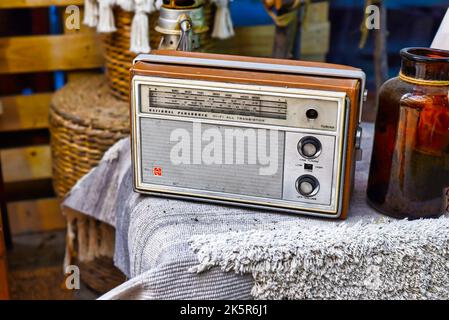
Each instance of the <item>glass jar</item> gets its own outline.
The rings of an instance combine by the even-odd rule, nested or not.
[[[447,210],[445,206],[449,185],[449,51],[423,48],[408,48],[401,51],[402,63],[400,75],[386,82],[381,88],[379,97],[374,144],[367,190],[368,202],[376,209],[385,214],[400,218],[414,218],[437,217]]]

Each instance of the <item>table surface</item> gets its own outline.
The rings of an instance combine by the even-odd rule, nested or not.
[[[157,299],[174,298],[251,298],[250,293],[253,282],[251,278],[224,273],[219,270],[212,270],[203,275],[192,274],[186,271],[198,263],[198,259],[189,246],[189,241],[193,235],[241,231],[264,228],[270,228],[273,224],[286,222],[301,223],[307,221],[322,220],[293,215],[229,206],[223,206],[206,203],[185,201],[140,195],[132,192],[132,177],[129,140],[122,140],[111,148],[105,155],[98,167],[78,182],[65,200],[64,205],[116,227],[116,239],[115,264],[130,278],[146,277],[144,282],[151,287],[145,292],[150,292],[148,297]],[[355,222],[361,219],[374,219],[382,217],[366,205],[365,192],[373,129],[373,124],[364,124],[364,139],[362,145],[364,149],[363,161],[357,164],[354,193],[347,222]],[[167,289],[168,284],[173,284],[172,289]],[[230,289],[231,284],[235,289]]]

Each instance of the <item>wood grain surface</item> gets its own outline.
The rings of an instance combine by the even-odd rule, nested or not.
[[[55,71],[60,70],[65,71],[83,69],[100,68],[103,64],[103,58],[98,40],[99,36],[88,33],[78,33],[76,34],[28,36],[12,37],[0,38],[0,73],[17,73],[36,72]]]

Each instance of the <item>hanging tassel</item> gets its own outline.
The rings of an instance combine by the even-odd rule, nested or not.
[[[212,34],[212,38],[225,39],[229,38],[235,35],[229,9],[228,4],[229,6],[229,0],[212,0],[216,5],[217,8],[214,22],[214,26]]]
[[[149,23],[149,19],[148,14],[149,14],[157,10],[155,0],[134,0],[135,13],[133,19],[131,28],[130,51],[137,53],[149,53],[151,50],[150,44]]]
[[[124,10],[130,12],[130,11],[134,11],[134,0],[116,0],[116,4]]]
[[[104,33],[115,32],[116,30],[114,19],[113,7],[116,1],[117,0],[99,0],[99,19],[97,27],[97,31],[100,32]]]
[[[191,20],[187,19],[189,18],[184,18],[180,23],[181,32],[181,36],[178,43],[177,48],[177,50],[184,51],[192,51],[192,25]]]
[[[90,27],[96,27],[98,23],[98,3],[94,0],[85,0],[84,11],[84,15],[83,24],[84,24]]]
[[[140,53],[149,53],[151,49],[149,43],[149,23],[147,13],[139,11],[135,13],[133,20],[131,28],[130,51],[131,51],[137,54]]]

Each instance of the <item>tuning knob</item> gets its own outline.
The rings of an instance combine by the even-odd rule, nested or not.
[[[318,180],[314,177],[310,175],[304,175],[300,177],[299,177],[296,182],[296,188],[298,192],[302,195],[306,197],[311,197],[317,194],[320,186]]]
[[[311,159],[316,158],[320,155],[322,148],[322,146],[320,142],[317,138],[310,136],[306,136],[301,139],[298,144],[297,149],[298,147],[298,152],[305,158]]]

